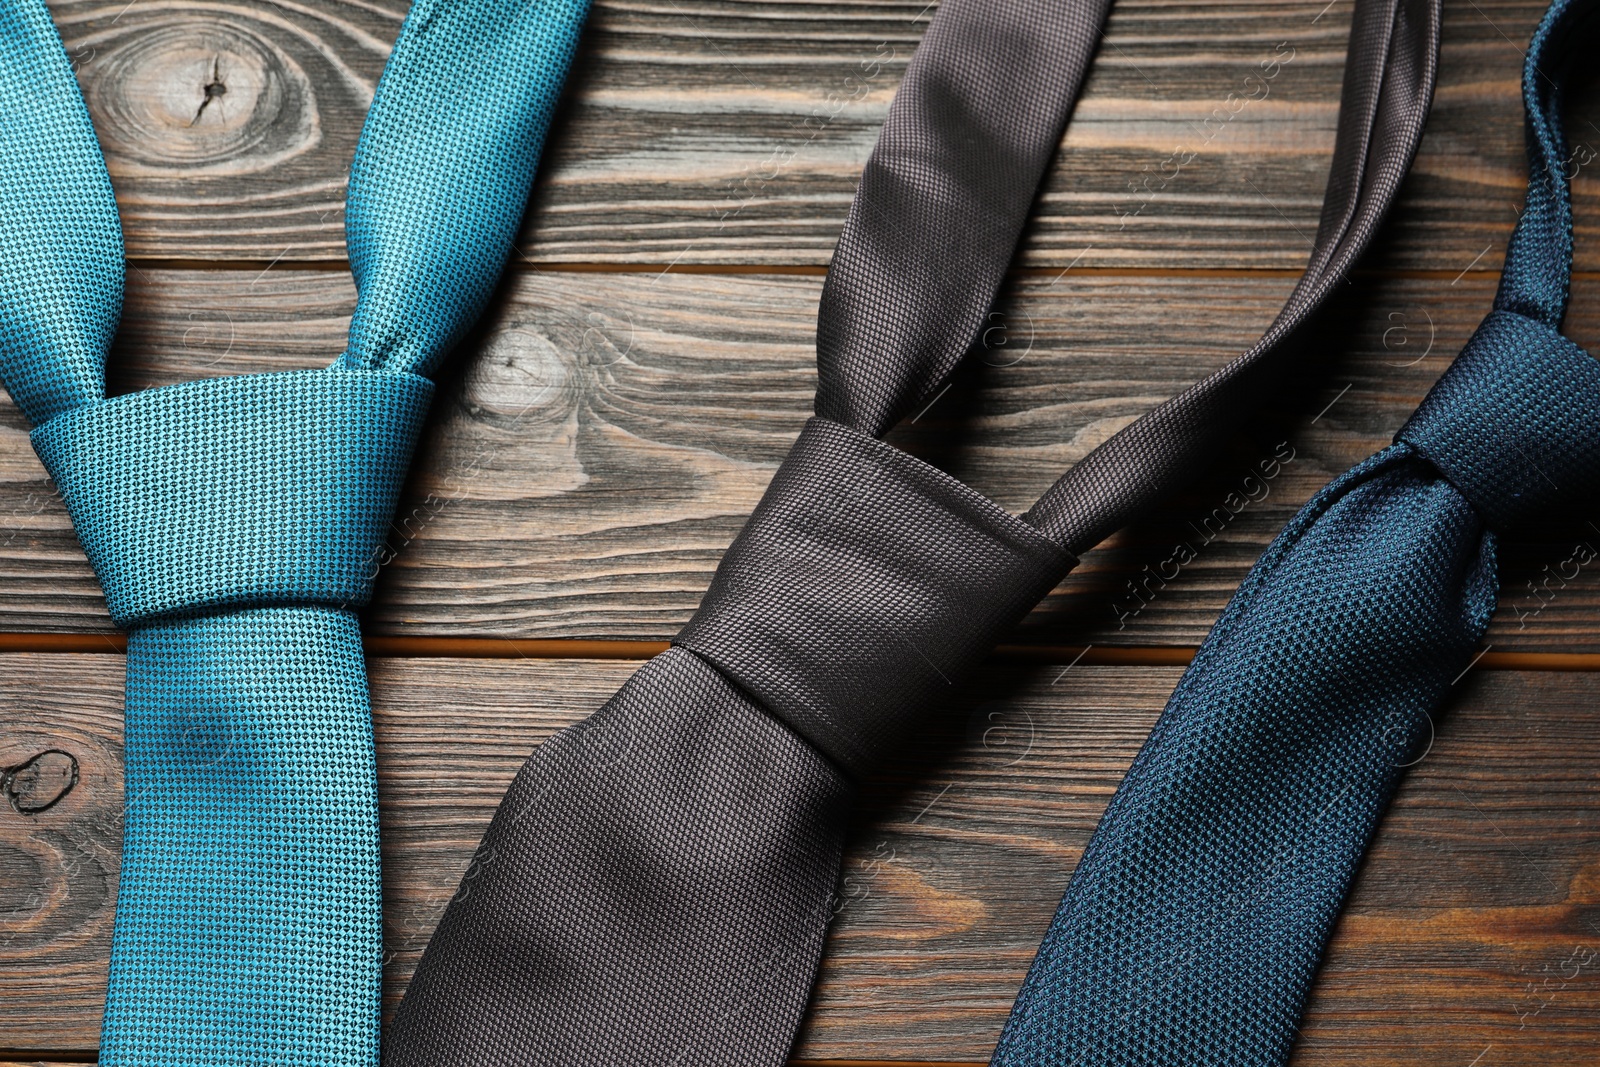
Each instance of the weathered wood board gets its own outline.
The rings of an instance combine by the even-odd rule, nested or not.
[[[1460,1067],[1491,1045],[1498,1065],[1585,1061],[1600,1041],[1600,794],[1592,787],[1600,748],[1600,673],[1478,672],[1468,674],[1427,755],[1411,773],[1382,829],[1337,933],[1305,1023],[1296,1065]],[[971,685],[951,713],[864,790],[841,885],[842,903],[798,1056],[807,1060],[985,1061],[1023,973],[1095,822],[1177,678],[1177,669],[995,665]],[[43,766],[67,756],[77,784],[41,811],[71,775],[60,770],[9,780],[0,823],[0,1049],[93,1049],[113,910],[121,805],[118,656],[41,655],[0,656],[0,766]],[[372,660],[385,837],[389,1006],[393,1006],[505,785],[537,741],[597,707],[635,666],[611,661]]]
[[[932,8],[912,3],[598,2],[507,279],[489,319],[446,374],[365,627],[372,636],[665,639],[691,614],[718,560],[810,410],[816,297],[862,164]],[[977,354],[952,388],[892,439],[1017,510],[1107,434],[1246,347],[1270,321],[1306,258],[1330,158],[1351,2],[1121,0],[1022,244],[1017,279]],[[128,311],[110,372],[114,392],[196,377],[319,365],[337,354],[355,297],[344,264],[342,196],[360,125],[408,0],[51,1],[112,170],[130,255]],[[1600,810],[1592,783],[1600,744],[1600,674],[1473,671],[1383,827],[1318,982],[1295,1059],[1296,1067],[1491,1067],[1589,1061],[1600,1044]],[[1545,0],[1447,0],[1436,108],[1412,174],[1377,248],[1307,344],[1304,367],[1191,491],[1093,553],[1026,624],[1017,642],[1166,649],[1197,644],[1265,543],[1316,488],[1387,441],[1488,308],[1525,181],[1519,82],[1523,48]],[[1009,662],[987,670],[945,723],[866,788],[846,868],[842,910],[797,1055],[806,1063],[981,1063],[1093,824],[1177,678],[1176,669]],[[0,654],[0,1059],[93,1062],[114,898],[121,814],[120,657]],[[383,788],[391,1007],[503,786],[536,740],[596,707],[633,668],[628,662],[372,659]],[[110,634],[99,591],[10,402],[0,400],[0,634]],[[1600,545],[1600,510],[1508,545],[1494,650],[1600,653],[1600,580],[1578,545]],[[1600,88],[1572,102],[1578,265],[1569,335],[1598,346]],[[1173,571],[1177,543],[1197,548],[1195,561]],[[1282,442],[1295,458],[1258,476]]]
[[[886,108],[933,10],[919,0],[862,3],[601,0],[595,7],[522,239],[519,254],[537,262],[825,265]],[[1331,155],[1352,1],[1237,0],[1203,5],[1174,0],[1123,0],[1113,7],[1106,35],[1023,247],[1023,263],[1038,265],[1300,268],[1309,250]],[[53,0],[51,6],[77,67],[119,194],[131,257],[285,262],[343,259],[343,187],[363,118],[406,0],[325,0],[314,5],[264,0],[220,0],[202,5],[153,0]],[[1497,267],[1525,182],[1519,94],[1521,51],[1545,5],[1539,0],[1447,0],[1439,86],[1433,116],[1381,262],[1393,267],[1454,272]],[[1587,161],[1600,141],[1587,120],[1600,115],[1592,95],[1581,100],[1573,147]],[[1585,238],[1593,233],[1600,195],[1580,170],[1578,224]],[[1600,253],[1585,239],[1580,264],[1600,267]]]
[[[668,639],[694,610],[716,565],[809,413],[814,385],[814,323],[821,278],[788,276],[588,275],[531,271],[509,279],[490,319],[445,379],[389,544],[393,554],[366,620],[370,633],[406,635]],[[1197,645],[1260,550],[1307,498],[1336,474],[1386,444],[1492,303],[1492,280],[1362,277],[1346,291],[1304,348],[1303,367],[1193,490],[1092,554],[1032,619],[1023,638],[1059,644]],[[944,395],[891,438],[1020,512],[1055,478],[1112,431],[1245,349],[1268,324],[1295,281],[1292,276],[1156,277],[1077,272],[1017,279],[982,350]],[[354,293],[343,273],[138,270],[130,276],[129,309],[110,375],[115,392],[200,376],[319,365],[339,352]],[[0,398],[0,630],[103,631],[110,627],[97,586],[10,403]],[[1502,607],[1489,639],[1499,649],[1600,652],[1600,576],[1573,558],[1578,542],[1600,543],[1600,530],[1580,520],[1508,546]],[[1567,331],[1582,343],[1600,342],[1600,295],[1580,287]],[[1295,457],[1263,481],[1259,466],[1277,453]],[[1172,560],[1177,543],[1190,544],[1197,558],[1180,568]]]

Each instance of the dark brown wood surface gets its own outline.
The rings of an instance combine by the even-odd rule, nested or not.
[[[391,1007],[503,786],[537,740],[598,706],[636,664],[559,657],[645,653],[676,631],[810,409],[816,298],[861,165],[930,10],[919,3],[674,2],[597,4],[510,274],[485,323],[445,377],[365,626],[374,648],[430,655],[371,659],[381,751]],[[1180,500],[1091,553],[1017,635],[1019,645],[1094,646],[1080,664],[1018,653],[991,666],[946,721],[866,789],[847,865],[847,894],[797,1056],[807,1062],[983,1063],[1079,850],[1179,674],[1181,664],[1267,541],[1316,488],[1387,441],[1487,310],[1525,181],[1518,85],[1522,51],[1543,0],[1447,0],[1440,85],[1425,141],[1390,225],[1272,405]],[[1306,257],[1329,161],[1351,3],[1119,1],[982,355],[894,440],[1018,510],[1107,434],[1248,346],[1273,318]],[[1568,564],[1580,542],[1600,545],[1600,505],[1591,518],[1511,543],[1490,644],[1386,820],[1317,984],[1295,1064],[1466,1067],[1590,1062],[1600,1041],[1600,574]],[[324,364],[339,352],[355,296],[344,265],[342,200],[349,155],[406,0],[214,0],[52,1],[114,175],[130,258],[127,312],[110,373],[114,392],[187,378]],[[46,650],[0,657],[0,1061],[93,1062],[119,860],[121,657],[68,651],[117,645],[94,580],[10,403],[0,399],[0,647]],[[1579,276],[1568,334],[1600,347],[1600,188],[1587,164],[1599,149],[1600,95],[1574,101]],[[1217,511],[1251,466],[1281,446],[1294,451],[1264,498],[1232,516]],[[1275,62],[1265,98],[1239,102],[1244,77]],[[1198,551],[1174,578],[1153,579],[1180,540]],[[1561,671],[1504,671],[1524,652]],[[490,659],[441,658],[468,646]]]
[[[604,0],[596,5],[520,249],[540,263],[825,265],[868,149],[931,10],[922,0],[861,3],[683,0],[663,5]],[[1104,42],[1026,243],[1024,263],[1180,267],[1300,268],[1316,225],[1334,128],[1352,2],[1125,0],[1113,7]],[[130,254],[137,257],[294,262],[343,258],[342,189],[360,123],[406,2],[222,0],[203,4],[52,2],[95,117],[123,205]],[[1445,44],[1437,106],[1383,263],[1413,269],[1494,268],[1518,207],[1523,182],[1518,84],[1521,52],[1545,4],[1538,0],[1457,0],[1446,4]],[[1600,143],[1600,134],[1577,125],[1575,141]],[[1595,212],[1578,212],[1587,233]]]
[[[592,274],[537,271],[514,275],[486,326],[446,380],[389,542],[394,554],[366,620],[372,634],[667,640],[694,610],[716,564],[809,413],[815,378],[812,341],[820,277]],[[1494,279],[1368,276],[1349,288],[1275,406],[1189,494],[1092,554],[1030,621],[1025,640],[1139,646],[1195,646],[1257,555],[1301,504],[1332,477],[1387,443],[1475,326],[1493,296]],[[1162,277],[1074,273],[1017,279],[986,351],[946,394],[893,437],[1019,512],[1096,442],[1244,348],[1267,326],[1294,282],[1292,276]],[[338,354],[354,295],[346,274],[167,270],[132,271],[129,308],[112,379],[117,391],[200,376],[319,364]],[[32,450],[20,412],[0,401],[0,627],[18,631],[109,631],[102,598]],[[1511,544],[1504,576],[1505,596],[1490,639],[1500,649],[1600,653],[1600,568],[1563,566],[1579,542],[1600,544],[1600,528],[1582,523]],[[1247,474],[1285,442],[1295,458],[1235,516],[1223,504]],[[1568,332],[1581,342],[1600,343],[1600,297],[1581,284]],[[1179,541],[1195,548],[1195,561],[1177,571],[1166,565]]]
[[[1600,755],[1600,673],[1479,671],[1468,675],[1391,810],[1336,934],[1305,1023],[1295,1067],[1462,1067],[1488,1046],[1497,1065],[1586,1061],[1600,1042],[1600,794],[1592,786]],[[984,1061],[1057,899],[1105,804],[1179,675],[1178,669],[996,664],[981,674],[945,718],[864,790],[846,861],[842,901],[798,1059]],[[0,764],[61,768],[6,787],[10,804],[0,804],[0,1039],[13,1049],[93,1048],[113,912],[120,820],[120,657],[17,653],[0,658],[0,688],[9,721]],[[388,1005],[392,1007],[510,777],[537,741],[598,707],[636,664],[592,661],[372,660],[385,845]]]

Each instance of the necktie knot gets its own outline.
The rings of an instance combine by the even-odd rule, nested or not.
[[[360,607],[370,595],[380,545],[433,391],[432,382],[417,375],[328,369],[199,380],[79,406],[35,428],[31,441],[61,493],[117,624],[125,627],[180,612],[244,605],[319,604]]]
[[[809,421],[745,528],[726,553],[701,608],[675,641],[713,663],[834,761],[857,776],[871,769],[928,707],[947,698],[949,691],[1067,572],[1077,560],[1048,538],[957,480],[871,436],[819,417]]]
[[[1592,503],[1600,489],[1600,363],[1549,325],[1514,311],[1498,310],[1489,315],[1395,440],[1411,445],[1469,501],[1491,528],[1503,532]]]

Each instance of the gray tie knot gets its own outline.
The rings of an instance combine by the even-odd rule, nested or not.
[[[888,444],[826,419],[814,418],[807,425],[744,529],[728,551],[698,612],[674,642],[706,658],[847,771],[859,775],[869,770],[938,701],[1066,574],[1076,559],[1034,529],[952,478]]]

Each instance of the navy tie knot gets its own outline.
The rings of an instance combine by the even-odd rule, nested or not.
[[[1492,529],[1504,532],[1584,506],[1600,493],[1600,363],[1549,325],[1512,311],[1498,310],[1490,314],[1396,438],[1421,454],[1469,501]]]

